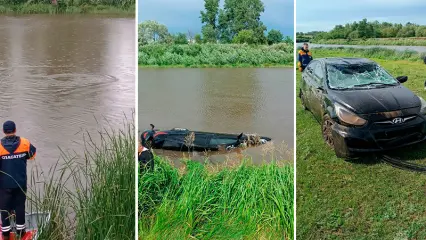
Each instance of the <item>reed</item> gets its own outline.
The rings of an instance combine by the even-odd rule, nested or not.
[[[63,156],[47,173],[43,173],[36,167],[29,185],[31,189],[28,193],[28,211],[51,212],[51,221],[45,226],[39,226],[41,230],[40,239],[134,239],[135,190],[135,142],[133,125],[129,124],[121,130],[109,129],[99,133],[99,140],[94,141],[90,135],[85,139],[85,151],[83,156],[63,152]]]
[[[227,167],[218,169],[190,160],[185,160],[185,170],[174,168],[166,159],[156,156],[155,170],[141,175],[139,181],[139,238],[144,239],[281,239],[293,239],[293,167],[276,161],[259,166],[252,165],[249,159],[243,160],[240,165],[231,168]]]

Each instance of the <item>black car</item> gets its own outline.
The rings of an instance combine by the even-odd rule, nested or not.
[[[305,109],[310,110],[316,119],[321,123],[323,138],[328,145],[334,149],[337,157],[347,158],[355,156],[359,153],[375,152],[392,149],[420,142],[425,139],[426,102],[401,84],[407,81],[409,77],[403,76],[395,78],[375,62],[368,59],[358,58],[324,58],[311,61],[303,72],[299,96]]]
[[[249,146],[257,146],[271,141],[271,138],[250,134],[236,134],[218,133],[197,131],[193,131],[183,128],[175,128],[163,131],[155,130],[153,125],[151,125],[152,129],[144,131],[141,136],[148,144],[151,148],[178,151],[196,151],[200,152],[207,151],[217,151],[224,150],[228,151],[238,147]]]

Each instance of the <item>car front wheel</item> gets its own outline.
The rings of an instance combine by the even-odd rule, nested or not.
[[[323,119],[322,126],[322,132],[323,138],[327,145],[332,148],[334,149],[334,141],[332,133],[332,128],[334,124],[334,121],[328,116],[330,115],[325,115]]]

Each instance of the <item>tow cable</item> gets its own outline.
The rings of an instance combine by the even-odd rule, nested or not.
[[[385,155],[382,155],[381,157],[382,161],[392,166],[403,170],[407,170],[417,172],[426,173],[426,166],[424,165],[417,164],[411,163]]]

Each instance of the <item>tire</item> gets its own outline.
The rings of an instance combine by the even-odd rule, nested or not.
[[[342,146],[337,148],[336,147],[333,135],[332,128],[335,123],[329,116],[327,113],[323,118],[322,125],[322,133],[323,139],[327,145],[328,146],[332,149],[333,149],[337,158],[342,158],[346,160],[351,158],[353,157],[351,153],[347,152],[347,148]]]
[[[299,97],[300,97],[302,106],[304,110],[308,110],[308,108],[307,108],[305,103],[304,94],[303,94],[301,89],[300,88]]]
[[[326,114],[323,118],[322,124],[321,127],[323,139],[328,146],[333,149],[334,149],[334,140],[332,134],[332,128],[334,124],[334,121],[330,118],[328,114]]]

